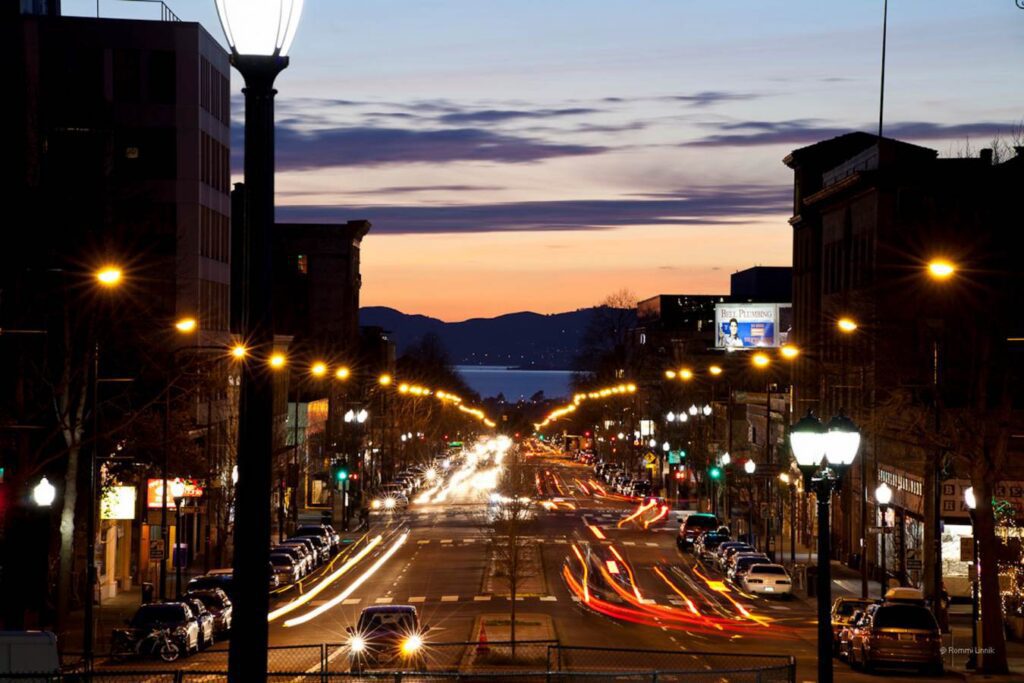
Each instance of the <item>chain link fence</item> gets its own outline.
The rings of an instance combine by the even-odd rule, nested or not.
[[[683,683],[795,683],[796,667],[794,658],[786,656],[707,652],[564,646],[549,641],[491,642],[427,643],[412,656],[396,652],[353,653],[347,645],[337,644],[268,647],[268,681],[304,683],[336,681],[401,681],[405,682],[455,680],[543,682],[676,681]],[[120,663],[101,661],[93,672],[71,671],[60,674],[0,674],[0,681],[30,681],[46,683],[227,683],[227,649],[221,647],[167,665],[153,659]]]

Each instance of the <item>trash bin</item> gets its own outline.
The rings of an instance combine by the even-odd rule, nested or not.
[[[149,582],[143,582],[141,586],[141,600],[142,604],[147,604],[153,602],[154,596],[154,584]]]
[[[806,589],[808,597],[816,597],[817,593],[817,581],[816,579],[818,571],[817,567],[813,566],[809,566],[806,570]]]

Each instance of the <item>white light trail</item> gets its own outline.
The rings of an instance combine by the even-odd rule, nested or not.
[[[309,592],[288,603],[268,614],[268,623],[308,602],[347,572],[378,545],[382,542],[383,536],[379,535],[374,538],[360,551],[337,570],[325,578]]]
[[[303,624],[336,606],[346,599],[387,562],[408,539],[410,532],[406,531],[379,559],[343,591],[330,600],[303,615],[284,622],[286,628]]]

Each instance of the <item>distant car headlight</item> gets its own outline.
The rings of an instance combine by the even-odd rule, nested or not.
[[[380,509],[380,508],[382,504],[380,500],[376,499],[372,501],[371,507],[374,509]]]
[[[366,650],[366,643],[363,637],[356,635],[351,638],[349,642],[349,648],[351,652],[356,653],[360,653]]]
[[[401,650],[404,655],[410,655],[415,653],[422,647],[423,643],[421,636],[415,634],[410,636],[402,643]]]
[[[386,509],[392,509],[396,507],[397,502],[394,498],[390,497],[384,500],[384,505]]]

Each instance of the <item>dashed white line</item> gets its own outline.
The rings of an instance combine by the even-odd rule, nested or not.
[[[474,601],[482,602],[485,601],[489,601],[493,598],[492,597],[491,595],[478,595],[473,597]]]
[[[362,598],[347,598],[341,603],[344,605],[356,605],[362,602]]]
[[[541,601],[554,602],[558,600],[557,596],[541,596],[540,599]]]
[[[425,602],[426,598],[425,596],[417,596],[413,597],[410,597],[408,601],[410,603],[421,603]]]
[[[393,597],[378,597],[375,601],[376,604],[389,604],[393,602]]]
[[[456,602],[459,600],[459,596],[455,595],[443,595],[441,598],[441,602]]]

